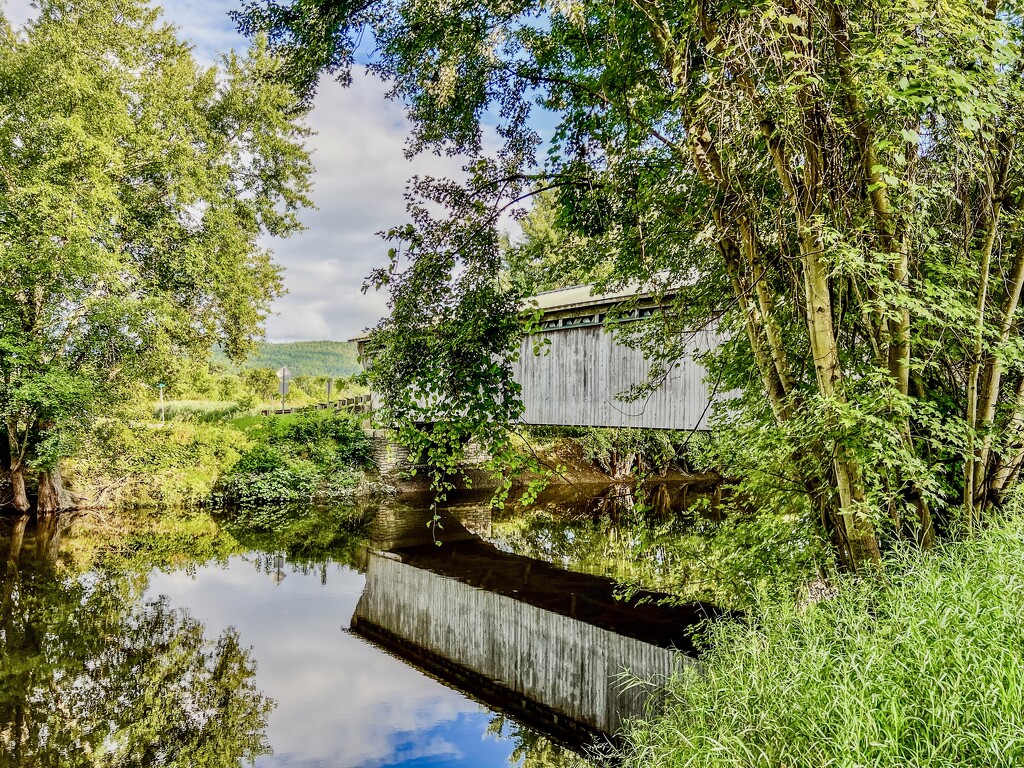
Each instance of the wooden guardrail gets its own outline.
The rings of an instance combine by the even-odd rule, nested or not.
[[[372,409],[372,395],[366,394],[353,397],[343,398],[333,401],[289,408],[279,408],[275,409],[265,408],[260,411],[262,416],[288,414],[311,410],[338,410],[356,413],[369,413]]]

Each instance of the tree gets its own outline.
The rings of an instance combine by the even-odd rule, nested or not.
[[[61,482],[60,461],[68,452],[80,427],[127,396],[131,382],[160,382],[162,369],[176,357],[202,357],[216,341],[234,358],[244,355],[281,286],[279,269],[259,243],[261,235],[285,236],[299,227],[295,213],[305,204],[311,163],[301,143],[308,133],[301,121],[303,112],[291,90],[271,77],[280,66],[259,40],[245,57],[229,53],[216,68],[203,69],[156,11],[135,0],[42,0],[38,18],[16,33],[5,20],[0,25],[0,92],[4,93],[0,142],[0,436],[16,509],[29,509],[26,478],[37,478],[39,510],[61,509],[71,504]]]
[[[278,394],[279,380],[275,371],[269,368],[250,368],[242,371],[242,379],[244,386],[262,402],[269,402]]]
[[[514,243],[507,237],[502,239],[502,248],[506,264],[506,275],[513,291],[524,296],[531,296],[540,292],[595,282],[606,275],[601,274],[601,263],[592,263],[593,252],[588,249],[586,238],[573,235],[571,229],[559,221],[561,209],[555,190],[546,190],[533,197],[533,205],[521,219],[522,239]]]
[[[506,361],[516,340],[501,315],[516,308],[493,283],[499,215],[539,189],[557,189],[563,226],[583,236],[609,267],[605,287],[636,280],[655,289],[693,283],[671,310],[652,323],[644,347],[665,363],[679,355],[688,330],[712,322],[732,337],[708,363],[745,394],[722,418],[737,436],[725,457],[750,496],[766,507],[795,508],[820,519],[840,558],[852,569],[877,560],[887,539],[909,536],[929,547],[938,524],[976,529],[987,509],[1002,503],[1024,464],[1024,360],[1020,332],[1024,247],[1020,201],[1024,168],[1016,143],[1021,121],[1021,9],[1015,2],[897,1],[618,2],[348,3],[325,0],[287,4],[250,1],[241,19],[246,30],[267,30],[293,81],[310,91],[322,70],[347,78],[363,28],[369,26],[379,47],[371,66],[406,103],[413,123],[410,151],[433,148],[466,154],[466,182],[420,179],[414,183],[410,225],[392,230],[391,265],[370,277],[392,291],[392,315],[378,328],[377,370],[492,412],[465,425],[499,437],[488,424],[518,415],[507,363],[492,364],[500,345]],[[558,121],[542,161],[531,116],[538,103]],[[425,358],[419,336],[438,317],[450,345]],[[383,389],[400,424],[415,409],[394,385]],[[485,122],[495,122],[502,146],[493,152],[483,140]]]

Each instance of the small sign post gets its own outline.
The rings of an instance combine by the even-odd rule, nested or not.
[[[157,386],[159,393],[161,416],[161,424],[165,424],[165,408],[164,393],[166,385],[163,383],[158,383]]]
[[[279,392],[282,398],[282,406],[281,411],[283,415],[285,411],[285,398],[288,393],[288,378],[291,372],[285,365],[276,372],[279,379]]]

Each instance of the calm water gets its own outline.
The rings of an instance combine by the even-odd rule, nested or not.
[[[594,541],[622,541],[612,508],[630,509],[604,495],[598,498],[558,498],[496,520],[479,500],[464,500],[445,509],[440,528],[428,529],[429,512],[417,502],[387,502],[358,534],[340,533],[311,553],[296,532],[247,536],[242,531],[188,522],[110,546],[113,534],[96,529],[95,522],[0,522],[0,554],[8,553],[0,609],[0,765],[93,765],[104,752],[119,756],[119,765],[227,766],[253,761],[262,768],[290,766],[416,767],[542,765],[551,768],[592,765],[577,754],[643,701],[622,698],[620,666],[667,675],[682,656],[663,647],[686,648],[690,609],[633,608],[612,596],[612,581],[594,573],[621,571],[622,553],[601,569]]]

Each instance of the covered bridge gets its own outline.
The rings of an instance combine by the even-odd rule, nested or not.
[[[521,385],[524,408],[523,423],[534,425],[649,428],[658,429],[701,430],[708,429],[713,392],[704,369],[693,356],[718,346],[721,338],[711,330],[695,331],[690,337],[685,355],[669,370],[656,390],[638,401],[622,401],[618,396],[647,381],[653,364],[641,351],[621,342],[612,328],[656,314],[663,306],[657,298],[634,289],[602,294],[592,294],[592,286],[584,285],[542,293],[524,302],[540,310],[540,332],[522,337],[519,356],[514,368],[515,380]],[[360,358],[365,363],[365,337],[358,339]],[[533,352],[540,341],[541,354]]]
[[[618,427],[691,430],[708,428],[712,388],[705,380],[706,370],[693,360],[693,355],[717,347],[720,338],[711,331],[696,331],[691,337],[685,354],[651,395],[630,403],[616,397],[647,381],[653,364],[640,351],[620,342],[609,321],[617,326],[652,315],[662,308],[654,297],[639,295],[633,290],[593,295],[588,285],[541,293],[527,301],[541,309],[540,337],[547,340],[540,355],[534,354],[536,336],[524,336],[515,368],[515,378],[522,387],[525,410],[523,422],[534,425]],[[631,308],[622,309],[628,301]]]

